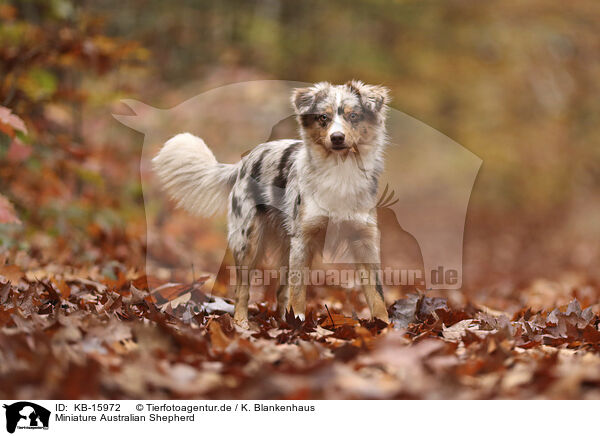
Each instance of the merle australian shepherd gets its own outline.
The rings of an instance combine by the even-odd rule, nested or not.
[[[288,267],[290,276],[310,267],[313,256],[322,245],[329,223],[342,223],[351,230],[352,239],[346,245],[362,258],[373,260],[368,263],[360,263],[358,267],[374,275],[375,280],[366,280],[363,286],[365,295],[372,317],[389,322],[379,272],[379,233],[377,228],[376,205],[379,178],[384,166],[384,149],[386,141],[385,120],[389,92],[385,87],[368,85],[356,80],[342,85],[334,85],[324,82],[294,91],[291,99],[300,128],[301,140],[279,140],[260,144],[235,164],[219,163],[202,139],[188,133],[179,134],[167,141],[153,161],[153,166],[166,190],[179,206],[194,214],[207,216],[228,208],[228,241],[237,267],[253,268],[266,252],[276,252],[268,258],[274,268]],[[306,283],[302,280],[289,280],[277,290],[278,313],[282,316],[288,309],[304,320],[306,305]],[[234,320],[241,326],[248,326],[249,283],[237,278]]]

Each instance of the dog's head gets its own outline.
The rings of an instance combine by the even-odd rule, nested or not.
[[[342,85],[335,85],[325,82],[318,83],[308,88],[295,89],[292,96],[292,103],[296,112],[302,135],[306,143],[323,155],[327,156],[333,153],[346,154],[350,152],[367,153],[375,147],[381,145],[385,136],[385,119],[387,104],[389,100],[387,87],[367,85],[359,81],[352,81]]]

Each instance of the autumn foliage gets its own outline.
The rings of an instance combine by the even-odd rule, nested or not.
[[[390,306],[391,324],[348,317],[314,303],[304,323],[288,313],[285,320],[277,320],[269,304],[259,304],[251,310],[251,330],[236,328],[228,312],[232,302],[207,294],[201,281],[179,286],[165,284],[153,293],[147,290],[149,277],[127,278],[123,270],[115,270],[119,279],[111,280],[91,272],[87,277],[41,271],[27,273],[5,269],[0,272],[13,280],[0,286],[0,342],[4,364],[0,379],[5,397],[14,398],[32,395],[38,398],[241,398],[250,399],[430,398],[486,399],[491,398],[597,398],[600,393],[600,381],[597,370],[600,345],[599,316],[589,307],[583,310],[578,299],[550,311],[525,309],[512,314],[473,304],[456,306],[444,298],[411,293]],[[592,289],[584,287],[554,296],[559,299],[589,298]],[[522,293],[535,294],[534,288]]]
[[[358,1],[330,2],[238,2],[234,9],[217,2],[27,0],[0,0],[0,398],[421,399],[583,399],[600,397],[600,206],[600,157],[598,143],[599,6],[596,0],[583,0],[564,9],[541,0],[527,2],[398,2]],[[284,321],[275,318],[273,289],[254,290],[248,331],[231,323],[232,291],[203,273],[203,263],[214,262],[213,250],[224,238],[226,224],[204,225],[169,206],[159,217],[163,239],[156,242],[165,265],[178,256],[183,240],[203,251],[188,279],[146,272],[146,224],[140,172],[141,136],[116,123],[110,113],[131,114],[118,100],[133,97],[160,108],[172,107],[201,91],[236,81],[263,79],[342,82],[354,78],[391,87],[394,107],[435,127],[481,157],[484,163],[471,196],[465,227],[463,289],[431,292],[413,286],[385,289],[391,324],[370,320],[362,295],[355,289],[311,287],[305,323],[288,313]],[[391,210],[382,208],[380,217],[401,228]]]

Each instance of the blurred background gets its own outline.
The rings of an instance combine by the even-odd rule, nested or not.
[[[168,109],[205,90],[245,80],[270,79],[312,82],[325,80],[340,83],[355,78],[391,88],[392,106],[449,136],[484,160],[470,200],[465,232],[464,290],[495,289],[490,295],[504,295],[543,277],[579,285],[597,279],[600,256],[600,97],[600,33],[600,2],[584,0],[566,6],[542,0],[518,1],[368,1],[290,2],[271,0],[200,1],[106,0],[101,2],[66,0],[0,0],[0,105],[4,108],[0,133],[0,248],[5,264],[17,264],[24,269],[56,264],[111,270],[116,262],[129,268],[144,268],[146,244],[145,216],[139,165],[144,136],[116,122],[111,113],[132,114],[120,99],[133,98],[159,108]],[[224,227],[202,229],[200,243],[208,253],[223,235]]]

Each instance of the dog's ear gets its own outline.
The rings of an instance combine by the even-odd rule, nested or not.
[[[382,111],[390,101],[389,93],[389,89],[383,86],[377,85],[369,85],[365,84],[361,81],[353,80],[345,84],[350,88],[350,90],[359,96],[363,104],[367,110],[377,113]]]
[[[297,88],[293,90],[291,101],[297,115],[305,113],[310,110],[313,105],[315,96],[315,90],[312,88]]]

